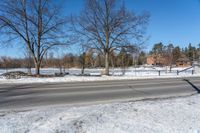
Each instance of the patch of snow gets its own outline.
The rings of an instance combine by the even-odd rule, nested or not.
[[[200,95],[191,96],[191,97],[168,99],[162,100],[142,101],[136,102],[118,103],[94,105],[79,107],[68,106],[50,107],[45,107],[38,109],[33,110],[9,111],[10,112],[2,111],[0,113],[0,127],[1,133],[20,133],[24,132],[33,133],[58,133],[56,132],[63,133],[65,132],[70,133],[112,133],[110,132],[119,133],[184,133],[199,133],[200,129]]]
[[[146,75],[140,76],[134,76],[130,75],[124,76],[73,76],[71,75],[63,77],[58,77],[46,78],[28,77],[23,77],[20,79],[10,79],[0,78],[0,84],[7,83],[13,83],[17,84],[24,83],[22,84],[35,83],[47,83],[64,82],[79,82],[96,81],[100,81],[117,80],[129,80],[146,79],[154,79],[171,78],[175,78],[192,77],[199,77],[200,75],[189,75],[185,74],[187,75],[183,75],[175,76],[176,75],[159,76],[153,75],[155,76],[144,76]]]
[[[135,72],[135,71],[140,73],[148,71],[152,73],[154,73],[158,74],[158,72],[159,70],[165,72],[165,73],[169,72],[169,67],[159,67],[147,66],[149,67],[145,66],[139,66],[141,67],[133,68],[135,67],[130,67],[125,69],[126,73]],[[58,73],[60,72],[59,68],[41,68],[41,74],[53,74]],[[28,69],[24,68],[17,68],[15,69],[0,69],[0,75],[6,72],[15,71],[19,71],[28,72]],[[91,69],[85,69],[85,73],[87,74],[88,73],[98,73],[100,74],[103,69],[101,68],[93,68]],[[71,69],[66,69],[66,72],[69,72],[71,74],[79,74],[81,73],[81,69],[77,68],[69,68]],[[122,69],[120,68],[113,68],[115,69],[110,68],[111,73],[122,73]],[[174,67],[173,69],[172,67],[172,72],[176,72],[178,70],[183,70],[186,68],[182,67]],[[32,73],[35,73],[35,68],[33,68],[31,69]],[[189,71],[186,71],[190,73],[192,72],[190,71],[194,69],[190,69]]]

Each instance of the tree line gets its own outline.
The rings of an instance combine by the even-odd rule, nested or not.
[[[87,50],[89,51],[83,53],[80,55],[75,54],[71,53],[70,54],[66,54],[60,57],[55,57],[54,53],[52,52],[46,55],[45,56],[42,63],[41,64],[41,68],[60,68],[60,72],[65,72],[66,69],[73,68],[81,68],[83,74],[85,68],[101,68],[105,67],[104,57],[102,54],[98,54],[92,51],[93,50]],[[138,59],[135,61],[135,60],[132,56],[132,54],[127,52],[123,49],[121,49],[120,52],[111,54],[109,62],[113,68],[118,67],[124,68],[129,67],[136,63],[136,65],[142,65],[146,63],[146,53],[142,51],[139,55]],[[8,69],[11,68],[25,68],[29,69],[34,68],[34,62],[31,58],[27,57],[21,58],[14,58],[3,56],[4,57],[0,57],[0,68]]]
[[[192,61],[195,61],[200,59],[200,44],[197,45],[199,46],[192,46],[192,45],[190,42],[187,47],[180,48],[182,47],[178,46],[174,46],[173,44],[164,45],[164,44],[160,42],[161,43],[154,44],[153,48],[152,49],[149,54],[155,56],[155,58],[161,55],[162,56],[167,57],[165,58],[170,58],[172,64],[176,64],[174,63],[180,58],[187,58]],[[166,65],[168,65],[167,63]]]
[[[122,67],[120,68],[128,67],[136,65],[142,65],[146,64],[146,60],[148,56],[153,55],[157,56],[161,55],[168,59],[169,60],[166,65],[170,66],[170,64],[175,64],[178,59],[181,58],[187,58],[192,61],[195,61],[200,59],[200,43],[197,47],[191,45],[191,43],[186,47],[175,46],[172,44],[165,45],[162,43],[158,43],[154,44],[150,52],[148,54],[144,51],[139,52],[137,59],[133,57],[132,53],[128,52],[124,49],[123,48],[119,51],[117,52],[113,52],[110,54],[109,63],[112,67]],[[63,69],[74,68],[101,68],[105,67],[104,56],[100,53],[98,53],[91,49],[90,49],[80,54],[81,55],[71,53],[58,57],[52,52],[45,54],[41,67],[44,68],[53,67]],[[0,68],[33,68],[34,66],[34,62],[31,57],[27,54],[26,53],[24,58],[13,58],[4,56],[0,57]]]

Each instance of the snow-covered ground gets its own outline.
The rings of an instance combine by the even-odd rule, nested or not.
[[[165,67],[141,67],[137,68],[127,68],[125,72],[125,75],[122,75],[122,70],[119,68],[111,69],[110,72],[113,76],[100,76],[102,69],[86,69],[84,73],[92,75],[94,76],[74,76],[81,73],[81,69],[73,68],[65,71],[70,73],[70,75],[66,75],[65,77],[42,78],[38,78],[24,77],[20,79],[6,79],[2,77],[0,77],[0,83],[38,83],[57,82],[71,82],[82,81],[80,82],[89,81],[96,81],[115,80],[135,79],[139,79],[164,78],[168,78],[187,77],[191,77],[200,76],[200,74],[193,74],[192,76],[192,68],[186,71],[182,72],[178,75],[177,74],[177,70],[182,70],[186,68],[173,68],[171,73],[169,72],[169,68]],[[52,68],[42,68],[41,71],[42,74],[51,74],[58,73],[60,69]],[[28,71],[25,69],[8,69],[7,71],[18,71],[18,70],[26,72]],[[6,70],[0,69],[0,74],[6,72]],[[35,69],[32,69],[33,74],[34,73]],[[159,70],[160,72],[160,77],[159,74]]]
[[[115,103],[77,107],[69,106],[49,107],[45,107],[32,110],[4,111],[0,111],[0,132],[3,133],[200,133],[200,95],[195,95],[189,97],[181,98],[177,98],[161,100],[143,101],[133,102],[119,103]]]
[[[161,75],[172,74],[176,74],[177,70],[182,70],[186,68],[182,67],[176,67],[172,68],[172,73],[169,73],[169,67],[162,67],[144,66],[140,66],[142,67],[133,68],[135,67],[130,67],[125,69],[125,75],[133,75],[137,76],[146,75],[158,75],[158,71],[161,71]],[[41,68],[41,74],[53,74],[58,73],[60,72],[59,68]],[[94,68],[92,69],[85,69],[85,73],[88,74],[100,74],[103,69],[101,68]],[[0,69],[0,75],[6,72],[15,71],[20,71],[27,72],[28,70],[24,68],[17,68],[15,69]],[[67,69],[64,71],[68,72],[73,75],[74,74],[79,74],[81,73],[81,69],[77,68],[69,68],[71,69]],[[110,74],[118,75],[122,74],[122,71],[124,71],[120,68],[110,68]],[[193,67],[187,71],[183,72],[184,73],[188,74],[192,74]],[[32,73],[35,73],[35,69],[33,67],[32,69]]]

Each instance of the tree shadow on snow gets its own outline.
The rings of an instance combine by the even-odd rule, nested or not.
[[[185,81],[193,87],[197,92],[198,93],[200,93],[200,89],[187,79],[183,79],[183,81]]]

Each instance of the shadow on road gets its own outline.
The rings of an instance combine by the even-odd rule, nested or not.
[[[197,92],[198,93],[200,93],[200,89],[192,83],[187,79],[182,79],[185,81],[193,87]]]

